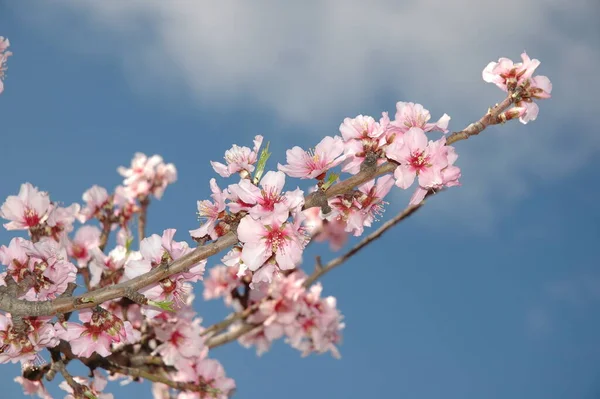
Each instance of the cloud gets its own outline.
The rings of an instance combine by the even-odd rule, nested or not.
[[[545,287],[545,291],[550,298],[556,301],[581,308],[586,306],[600,303],[600,275],[586,273],[567,279],[548,283]]]
[[[459,148],[464,186],[454,195],[452,209],[457,218],[484,226],[499,216],[494,210],[498,203],[507,204],[529,194],[532,184],[564,178],[583,166],[600,148],[600,136],[593,131],[594,99],[600,89],[596,68],[600,65],[600,53],[596,43],[600,30],[595,23],[599,7],[591,0],[574,3],[566,0],[507,0],[503,2],[460,0],[446,3],[432,0],[399,2],[391,0],[381,1],[335,0],[297,2],[241,1],[212,2],[110,1],[54,1],[50,10],[39,11],[35,18],[53,23],[57,13],[68,11],[89,22],[103,37],[106,44],[92,47],[87,43],[78,43],[88,51],[109,54],[120,59],[133,84],[143,94],[176,91],[187,93],[197,104],[228,107],[233,100],[268,110],[285,126],[304,126],[308,132],[337,128],[336,118],[364,113],[384,94],[400,100],[422,102],[437,119],[444,111],[453,116],[452,128],[460,128],[480,116],[489,106],[500,100],[503,93],[481,81],[481,71],[488,62],[503,56],[518,59],[522,50],[543,61],[538,73],[549,75],[554,82],[554,98],[541,104],[540,119],[523,128],[514,124],[495,129]],[[448,213],[441,200],[433,211]],[[381,111],[395,109],[393,102]]]

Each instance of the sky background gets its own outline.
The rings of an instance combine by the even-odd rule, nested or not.
[[[459,131],[504,97],[502,91],[480,79],[483,67],[502,56],[517,60],[523,50],[543,62],[536,72],[551,77],[554,98],[541,102],[539,119],[525,126],[515,122],[490,128],[477,137],[456,144],[463,187],[449,189],[372,246],[323,279],[325,294],[336,296],[347,325],[339,361],[327,355],[304,358],[281,341],[261,357],[235,343],[211,351],[238,385],[237,398],[295,398],[526,399],[600,398],[600,257],[597,248],[600,237],[599,183],[600,135],[597,125],[600,53],[600,6],[592,0],[430,1],[365,1],[343,0],[292,2],[180,1],[0,2],[0,35],[10,38],[13,53],[0,102],[0,199],[15,194],[27,180],[66,205],[81,201],[81,194],[94,183],[111,189],[121,182],[116,167],[129,164],[134,153],[159,154],[178,168],[179,181],[151,206],[147,231],[160,234],[165,228],[178,228],[177,240],[188,240],[187,230],[196,228],[196,200],[209,198],[208,180],[215,175],[208,160],[219,160],[233,143],[250,146],[253,137],[259,133],[272,143],[271,168],[284,161],[286,148],[314,146],[325,135],[335,135],[343,118],[365,113],[378,118],[383,110],[394,114],[396,101],[420,102],[436,120],[446,111],[452,118],[450,129]],[[2,398],[22,398],[21,387],[12,381],[19,366],[2,365]],[[121,397],[149,397],[150,384],[109,385],[106,391]],[[208,326],[229,313],[220,303],[197,301],[197,309]],[[389,218],[407,204],[409,193],[396,191],[385,215]],[[316,254],[333,258],[326,245],[315,245],[305,256],[308,271]],[[0,243],[7,245],[13,235],[0,230]],[[64,396],[51,384],[51,392]]]

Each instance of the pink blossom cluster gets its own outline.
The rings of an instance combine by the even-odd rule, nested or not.
[[[3,80],[4,80],[7,68],[6,64],[8,57],[12,55],[12,53],[6,49],[11,45],[8,39],[0,36],[0,95],[4,89],[4,85]]]
[[[174,242],[175,229],[168,229],[163,232],[162,237],[155,234],[141,241],[139,255],[132,255],[124,265],[123,281],[126,281],[146,273],[162,264],[169,263],[176,260],[192,251],[187,242]],[[203,260],[189,268],[186,272],[175,274],[147,287],[139,292],[148,300],[155,303],[161,303],[166,302],[171,303],[173,307],[178,308],[184,305],[192,290],[191,283],[202,280],[207,260]],[[160,312],[155,308],[143,306],[142,313],[149,318],[157,316]]]
[[[335,358],[340,356],[337,346],[341,341],[341,331],[344,327],[343,318],[336,306],[336,299],[332,296],[321,298],[322,287],[319,282],[306,289],[304,285],[306,275],[300,270],[285,275],[281,275],[268,286],[263,286],[263,290],[252,290],[246,300],[246,307],[258,304],[258,310],[247,318],[246,323],[256,324],[258,327],[240,337],[239,342],[246,347],[255,346],[259,355],[267,351],[275,340],[285,337],[286,342],[306,356],[312,353],[320,353],[331,352]],[[225,277],[232,267],[218,266],[211,270],[219,270],[206,279],[205,288],[205,298],[223,297],[227,303],[238,309],[243,306],[235,289],[243,285],[243,281],[239,280],[235,283],[231,277]],[[241,327],[240,324],[231,326],[232,332]],[[227,290],[219,288],[227,283]],[[232,292],[236,293],[236,297],[232,297]]]
[[[522,63],[515,63],[510,59],[502,57],[496,62],[490,62],[482,72],[483,80],[489,83],[493,83],[505,92],[514,93],[516,102],[513,108],[503,113],[505,119],[508,120],[518,117],[521,122],[525,124],[536,119],[539,112],[539,106],[532,100],[537,99],[546,99],[551,98],[552,84],[548,77],[540,75],[532,76],[536,68],[540,65],[540,61],[536,59],[531,59],[524,51],[521,55]]]
[[[204,330],[200,324],[202,320],[197,317],[191,306],[194,296],[190,296],[187,303],[175,314],[162,312],[158,317],[153,319],[152,323],[157,339],[150,344],[154,347],[153,353],[161,356],[166,365],[171,366],[175,369],[170,376],[172,380],[180,382],[197,384],[206,388],[201,392],[180,392],[175,398],[180,399],[202,399],[206,398],[225,399],[235,391],[235,383],[233,379],[227,377],[223,367],[217,360],[208,358],[208,349],[201,334]],[[153,392],[156,399],[173,397],[168,387],[161,384],[154,387]]]
[[[197,239],[208,238],[215,239],[229,231],[233,221],[238,221],[237,233],[239,239],[243,244],[242,250],[236,253],[244,269],[254,272],[253,283],[264,282],[271,282],[274,273],[295,268],[301,261],[301,254],[308,240],[301,222],[304,218],[301,212],[304,201],[303,191],[298,188],[293,191],[284,191],[285,173],[278,171],[269,171],[257,182],[251,178],[250,172],[255,170],[257,160],[256,153],[263,137],[257,136],[255,140],[255,151],[243,150],[236,146],[226,152],[237,156],[226,155],[227,170],[242,172],[239,183],[229,185],[225,190],[221,190],[213,178],[210,182],[213,201],[198,201],[198,213],[203,222],[199,229],[190,231],[191,236]],[[216,171],[221,170],[213,162]]]
[[[136,153],[131,163],[131,167],[127,168],[122,166],[118,168],[118,172],[125,178],[123,184],[123,193],[126,198],[131,199],[139,199],[152,195],[159,199],[161,198],[168,184],[174,183],[177,179],[177,172],[175,166],[171,163],[165,164],[161,155],[155,155],[148,157],[142,153]]]

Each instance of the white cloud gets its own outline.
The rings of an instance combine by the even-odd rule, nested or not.
[[[233,100],[246,100],[273,112],[283,124],[306,124],[306,130],[335,126],[330,115],[357,115],[384,90],[388,93],[398,92],[398,100],[422,102],[436,118],[445,111],[454,117],[451,127],[460,128],[483,113],[489,105],[501,99],[501,91],[485,86],[481,79],[481,70],[489,62],[503,55],[517,60],[522,49],[543,62],[538,71],[554,80],[554,98],[541,104],[540,120],[525,127],[511,125],[499,128],[460,146],[460,166],[464,169],[463,187],[454,196],[452,208],[461,219],[469,212],[475,225],[493,219],[495,205],[526,196],[534,177],[550,181],[567,176],[588,161],[600,148],[600,136],[593,130],[594,98],[600,90],[596,69],[600,63],[600,52],[597,48],[598,28],[594,28],[594,14],[598,8],[592,0],[576,2],[565,0],[507,0],[503,2],[462,0],[447,2],[432,0],[410,2],[341,0],[290,2],[215,1],[96,1],[88,2],[72,1],[52,2],[52,11],[70,10],[89,20],[100,33],[122,43],[117,48],[105,46],[92,49],[120,58],[135,87],[147,94],[171,90],[184,91],[201,104],[227,104]],[[44,10],[35,18],[52,22],[53,14]],[[583,130],[562,130],[570,126]]]

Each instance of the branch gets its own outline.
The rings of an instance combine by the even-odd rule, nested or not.
[[[175,389],[183,391],[207,393],[211,391],[211,388],[206,384],[198,384],[187,382],[180,382],[174,381],[164,375],[155,372],[151,372],[141,369],[122,366],[111,362],[106,368],[106,369],[112,373],[116,373],[132,377],[133,378],[142,378],[157,383],[161,383]]]
[[[128,289],[137,291],[162,280],[170,276],[184,271],[201,261],[238,243],[237,234],[231,231],[214,242],[197,248],[190,253],[167,265],[161,266],[131,280],[108,287],[99,288],[78,296],[70,298],[61,298],[50,301],[44,301],[32,302],[18,299],[7,292],[6,287],[0,287],[0,309],[15,316],[48,316],[80,309],[90,308],[110,300],[123,297]],[[378,176],[393,172],[398,164],[390,161],[376,168],[368,168],[353,176],[330,187],[325,192],[327,199],[348,192],[355,187],[367,182]],[[499,115],[514,102],[511,94],[506,99],[491,109],[478,121],[470,125],[462,131],[453,133],[447,137],[447,144],[466,139],[473,135],[477,135],[488,126],[503,122]],[[319,197],[323,195],[317,191],[310,194],[305,198],[305,209],[320,205]]]
[[[138,239],[140,243],[145,237],[145,228],[147,221],[147,210],[150,203],[150,199],[148,196],[144,196],[144,197],[140,199],[140,207],[141,205],[140,212],[138,218]]]
[[[0,287],[0,310],[10,313],[14,316],[49,316],[69,312],[74,310],[90,308],[110,300],[124,297],[128,289],[137,291],[156,283],[172,275],[185,271],[194,265],[238,243],[237,235],[233,230],[213,242],[199,247],[190,253],[169,264],[157,267],[146,273],[131,280],[108,287],[98,288],[86,293],[70,298],[60,298],[49,301],[31,301],[21,300],[9,295],[5,287]],[[326,197],[330,198],[353,189],[357,186],[367,182],[378,176],[392,172],[398,165],[393,162],[389,162],[382,165],[373,171],[364,171],[332,186],[325,193]],[[306,197],[304,209],[317,206],[316,193],[311,193]]]
[[[407,207],[393,218],[387,221],[376,230],[367,236],[347,252],[324,265],[320,264],[320,257],[318,257],[315,271],[307,278],[303,284],[306,289],[322,276],[342,264],[372,242],[378,239],[389,229],[410,216],[423,206],[425,203],[425,199],[418,204]],[[435,194],[433,191],[429,191],[426,198]]]
[[[500,103],[489,109],[485,115],[476,122],[472,123],[461,131],[450,134],[446,140],[446,145],[449,145],[461,140],[465,140],[472,136],[477,135],[483,131],[486,127],[497,124],[503,123],[507,120],[503,120],[500,116],[501,113],[511,106],[514,101],[513,96],[509,95]]]
[[[211,349],[225,344],[233,341],[245,334],[250,332],[256,328],[262,328],[262,324],[248,324],[244,323],[237,328],[222,334],[209,338],[206,342],[207,347]]]

